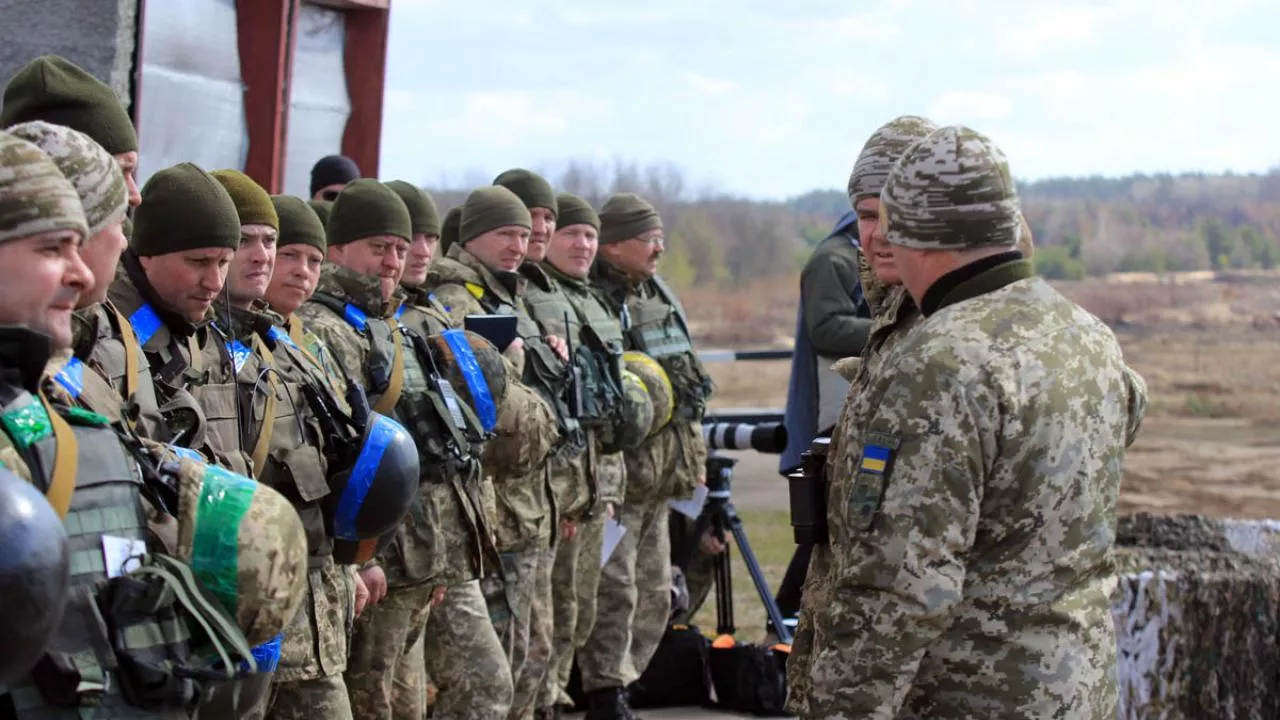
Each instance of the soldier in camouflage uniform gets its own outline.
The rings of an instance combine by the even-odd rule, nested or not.
[[[1125,445],[1141,420],[1141,381],[1127,369],[1110,330],[1036,277],[1015,246],[1021,233],[1018,203],[1006,159],[988,139],[968,128],[941,128],[911,147],[895,165],[881,194],[881,229],[893,249],[894,263],[924,319],[870,370],[863,391],[852,397],[836,433],[841,448],[830,460],[831,593],[814,645],[804,717],[1115,717],[1115,642],[1108,597],[1113,588],[1115,507]]]
[[[557,336],[548,336],[533,319],[524,300],[529,280],[519,272],[528,248],[532,215],[518,195],[502,185],[473,191],[464,204],[459,219],[459,240],[432,268],[429,285],[455,325],[463,326],[467,315],[504,314],[517,316],[518,342],[504,350],[514,377],[524,378],[512,397],[525,397],[526,408],[508,408],[504,413],[513,423],[546,417],[552,407],[560,424],[567,420],[567,409],[555,402],[564,398],[565,343]],[[501,576],[492,575],[485,581],[490,615],[506,653],[516,688],[509,717],[527,718],[532,715],[550,653],[549,581],[550,553],[556,521],[549,497],[548,476],[551,466],[544,456],[514,468],[489,462],[485,472],[493,478],[497,509],[496,540],[502,559]],[[539,207],[539,226],[546,232],[547,214],[555,218],[547,207]],[[541,205],[555,199],[548,186],[543,188]],[[488,454],[486,461],[498,459]]]
[[[86,623],[100,614],[95,600],[108,575],[103,547],[105,533],[137,543],[147,539],[147,509],[129,467],[133,460],[104,416],[59,402],[58,385],[45,374],[52,352],[68,352],[72,341],[72,312],[82,294],[90,291],[95,279],[77,251],[89,231],[82,198],[54,162],[33,144],[0,132],[0,326],[0,464],[41,489],[64,522],[70,554],[72,598],[39,666],[26,676],[9,684],[0,700],[0,716],[18,718],[176,718],[188,715],[181,710],[145,710],[132,703],[113,648],[96,641],[107,633],[101,620],[91,629]],[[125,202],[118,174],[96,147],[80,143],[62,149],[61,163],[77,170],[76,181],[84,188],[102,181],[108,186],[99,205],[93,192],[84,195],[97,221]],[[157,622],[142,616],[128,630],[135,639],[164,637]],[[135,652],[145,653],[155,646],[137,641]],[[115,472],[125,469],[124,482]]]
[[[665,630],[670,610],[670,559],[667,499],[689,497],[705,477],[706,448],[701,433],[701,420],[714,385],[695,354],[684,310],[656,270],[662,250],[663,227],[657,210],[635,194],[622,193],[612,196],[601,209],[600,255],[593,268],[593,279],[621,323],[628,350],[643,352],[662,365],[675,391],[675,410],[672,420],[637,449],[625,453],[626,473],[625,499],[618,518],[627,531],[603,570],[598,591],[596,620],[591,636],[578,653],[584,688],[590,696],[589,720],[629,716],[630,712],[623,689],[637,678],[649,662]]]
[[[28,129],[17,131],[19,135],[41,146],[51,157],[65,156],[80,141],[65,131],[27,124],[41,121],[79,131],[98,144],[120,169],[129,206],[136,207],[142,200],[133,178],[138,160],[138,141],[130,116],[109,87],[63,57],[48,56],[37,58],[16,73],[5,89],[0,125],[24,124]],[[140,436],[160,440],[168,438],[153,384],[131,326],[107,298],[107,290],[127,241],[123,229],[125,215],[110,214],[95,224],[80,253],[98,280],[93,289],[82,295],[75,319],[75,358],[93,373],[85,381],[81,403],[113,419],[120,405],[103,396],[101,378],[105,378],[114,392],[130,404],[129,424]],[[191,414],[199,411],[189,397],[180,402]],[[103,186],[94,182],[95,188],[81,188],[81,194],[100,192]],[[73,363],[72,372],[81,372]]]
[[[583,425],[587,435],[587,450],[580,458],[566,462],[552,476],[553,495],[560,518],[572,532],[563,533],[555,550],[552,580],[553,635],[551,663],[537,703],[543,717],[556,717],[560,706],[572,704],[566,691],[575,649],[585,643],[593,627],[605,517],[612,517],[615,506],[621,503],[625,468],[621,452],[605,452],[602,432],[609,424],[599,386],[607,380],[596,375],[610,363],[618,363],[623,341],[621,326],[605,304],[594,293],[588,277],[598,248],[599,217],[585,200],[565,192],[557,195],[558,223],[541,268],[559,285],[574,314],[570,318],[576,359],[589,383],[582,393],[594,402],[595,411],[584,412]],[[580,362],[584,353],[594,356],[594,362]]]
[[[512,681],[487,615],[478,580],[492,551],[485,527],[479,468],[474,446],[459,446],[455,457],[447,445],[435,394],[409,333],[402,332],[397,318],[405,295],[397,288],[412,237],[412,223],[406,206],[393,191],[377,181],[366,179],[349,184],[334,203],[327,229],[329,263],[324,264],[315,298],[297,311],[308,329],[327,347],[349,380],[366,385],[375,411],[394,415],[409,429],[419,447],[423,477],[419,504],[412,510],[391,545],[361,571],[373,602],[357,620],[346,677],[356,718],[420,718],[425,711],[425,680],[415,647],[429,618],[440,634],[468,633],[471,646],[483,652],[442,658],[454,667],[429,671],[442,690],[440,716],[502,717],[509,707]],[[433,599],[453,612],[436,613]],[[454,577],[459,566],[467,567],[469,576]],[[443,692],[448,680],[450,692],[446,699]]]
[[[350,569],[333,562],[333,538],[326,529],[323,506],[330,493],[328,461],[336,450],[325,443],[350,429],[325,427],[334,415],[320,416],[308,398],[315,398],[327,407],[343,409],[343,403],[310,355],[283,330],[284,319],[269,309],[264,299],[273,275],[282,223],[270,196],[249,177],[232,169],[212,172],[234,201],[241,224],[240,244],[229,266],[223,300],[216,304],[214,329],[220,341],[205,348],[205,363],[210,375],[193,391],[204,407],[242,406],[229,418],[220,413],[209,415],[209,437],[214,454],[231,466],[247,460],[247,473],[291,499],[305,527],[309,555],[306,601],[284,634],[280,648],[279,667],[271,681],[270,692],[249,715],[283,719],[309,717],[351,718],[350,705],[342,675],[346,667],[348,631],[354,619],[354,583]]]

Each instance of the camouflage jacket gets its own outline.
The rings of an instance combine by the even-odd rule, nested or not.
[[[429,473],[439,472],[438,464],[424,457],[422,470],[424,479],[419,491],[419,502],[409,511],[392,548],[379,559],[393,587],[426,583],[451,585],[472,580],[483,574],[486,563],[493,562],[496,554],[487,517],[484,490],[477,472],[474,477],[451,474],[441,482],[430,481]],[[373,387],[367,362],[375,347],[369,331],[355,328],[344,316],[314,297],[295,313],[319,342],[309,348],[329,354],[340,365],[347,380]],[[400,290],[388,301],[382,299],[379,280],[326,262],[315,293],[347,304],[366,317],[394,323],[403,301],[404,293]],[[418,440],[426,432],[434,432],[422,424],[431,422],[429,418],[406,417],[403,409],[414,393],[427,392],[419,365],[413,362],[414,378],[410,378],[407,362],[402,399],[390,413]]]
[[[115,279],[108,291],[108,299],[121,315],[129,320],[151,374],[156,397],[167,437],[153,439],[195,449],[205,446],[206,422],[204,410],[189,392],[188,386],[204,379],[204,349],[212,340],[209,325],[213,316],[212,311],[199,323],[193,324],[161,301],[152,289],[137,258],[127,250],[122,256]]]
[[[564,463],[564,471],[553,472],[552,489],[562,513],[574,517],[597,510],[605,503],[621,504],[623,498],[625,469],[621,453],[601,454],[599,436],[588,427],[588,450],[579,459]],[[589,281],[567,275],[547,261],[541,266],[556,283],[574,312],[569,321],[573,328],[565,328],[563,318],[556,324],[553,318],[543,325],[544,331],[571,339],[576,354],[593,351],[583,338],[583,330],[589,326],[601,339],[622,341],[621,326],[609,309],[594,293]]]
[[[1132,416],[1133,377],[1110,330],[1036,277],[1027,261],[1012,261],[971,277],[949,293],[939,309],[893,347],[852,401],[836,434],[849,439],[831,459],[829,521],[833,564],[829,605],[808,671],[812,685],[803,716],[893,718],[904,712],[923,717],[1110,718],[1116,707],[1115,642],[1108,597],[1113,588],[1115,508],[1126,440],[1140,419]]]
[[[76,392],[74,379],[66,388],[69,394],[80,406],[103,415],[115,422],[127,415],[136,418],[132,425],[139,436],[159,441],[171,436],[161,414],[153,379],[133,325],[108,301],[75,311],[73,318],[73,358],[70,362],[72,377],[81,370],[76,369],[77,360],[88,371],[80,392]]]
[[[542,331],[528,313],[523,297],[528,280],[516,273],[496,274],[460,245],[449,247],[446,257],[434,262],[427,282],[456,327],[464,327],[467,314],[513,314],[517,316],[517,334],[524,342],[524,352],[503,354],[512,362],[509,366],[508,406],[499,413],[498,435],[512,437],[522,423],[544,424],[552,407],[551,397],[556,391],[536,384],[543,377],[534,371],[534,364],[542,368],[559,367],[562,374],[564,366],[543,339]],[[521,463],[520,473],[497,473],[493,475],[497,512],[496,536],[500,550],[516,550],[550,542],[556,522],[549,484],[551,468],[544,453],[540,462]],[[488,464],[510,466],[510,461],[494,462],[493,453],[513,454],[532,460],[521,448],[522,442],[493,442],[485,458]],[[509,378],[522,378],[522,384],[511,383]],[[554,424],[558,419],[553,410],[549,417]]]

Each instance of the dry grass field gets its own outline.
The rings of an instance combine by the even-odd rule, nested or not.
[[[1280,275],[1240,274],[1227,277],[1191,276],[1180,278],[1176,284],[1143,275],[1060,284],[1062,291],[1109,323],[1117,333],[1128,361],[1147,381],[1151,404],[1139,438],[1127,453],[1120,512],[1192,513],[1280,519]],[[794,332],[796,280],[790,279],[752,285],[725,294],[697,290],[684,296],[701,348],[738,348],[787,347]],[[735,452],[734,502],[742,512],[751,540],[774,587],[784,571],[791,550],[785,482],[776,474],[777,457]],[[789,368],[788,361],[710,365],[719,388],[712,407],[783,407]],[[751,638],[763,629],[763,613],[740,564],[735,570],[735,598],[743,637]],[[699,619],[704,628],[714,629],[714,615],[705,610]]]

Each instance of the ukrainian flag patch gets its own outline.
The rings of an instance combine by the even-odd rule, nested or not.
[[[882,475],[885,473],[891,457],[892,452],[890,448],[878,445],[864,445],[862,457],[859,468],[860,472],[865,472]]]

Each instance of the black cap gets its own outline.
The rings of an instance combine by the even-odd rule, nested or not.
[[[314,165],[311,172],[310,193],[313,197],[320,189],[335,184],[346,184],[361,177],[360,171],[356,163],[349,157],[342,155],[330,155],[322,158]]]

